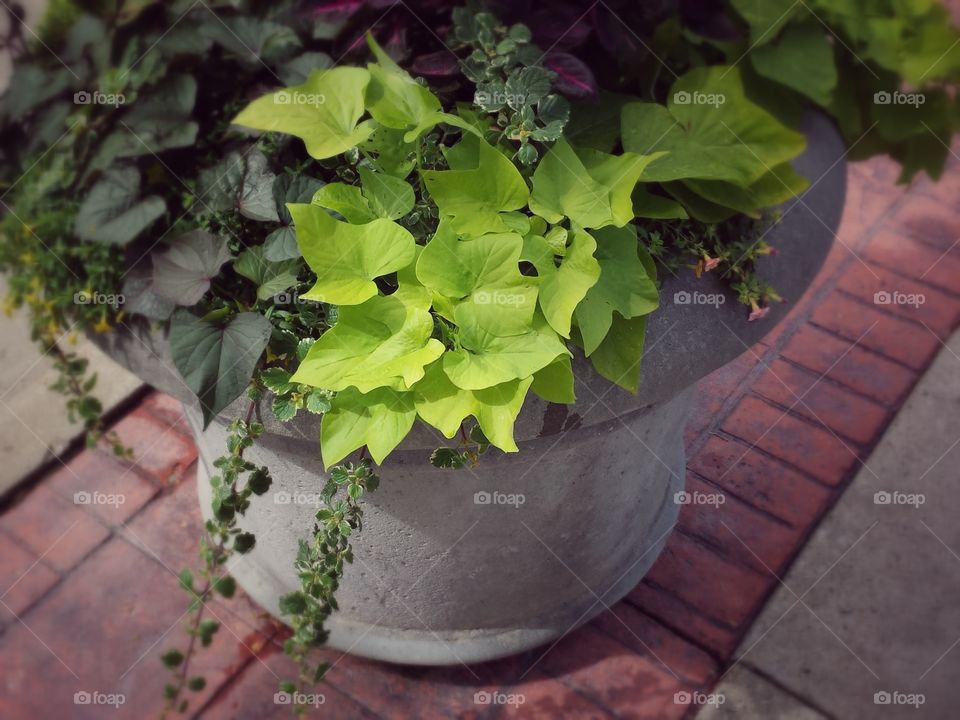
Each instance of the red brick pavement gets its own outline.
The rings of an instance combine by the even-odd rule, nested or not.
[[[893,187],[896,167],[878,159],[850,168],[848,200],[837,242],[815,284],[773,335],[700,383],[696,410],[687,431],[689,490],[725,495],[722,506],[686,505],[665,551],[643,582],[620,603],[552,648],[478,666],[434,669],[395,667],[325,651],[338,664],[322,689],[326,699],[318,715],[330,718],[680,718],[696,710],[673,700],[679,691],[708,690],[729,665],[734,649],[783,573],[826,511],[836,501],[945,339],[960,321],[960,213],[954,201],[960,194],[960,164],[953,163],[939,185],[920,180],[908,189]],[[30,489],[0,517],[0,718],[103,716],[102,709],[73,704],[74,691],[123,692],[128,702],[116,716],[144,717],[157,714],[165,675],[157,658],[179,635],[183,601],[175,575],[195,557],[200,523],[194,487],[196,452],[176,402],[153,394],[115,427],[138,454],[135,467],[111,459],[101,449],[84,451]],[[290,669],[278,646],[283,632],[244,597],[211,606],[224,625],[211,648],[199,657],[209,685],[193,699],[194,712],[205,718],[287,717],[289,710],[272,702],[278,678]],[[482,689],[523,694],[521,708],[475,704],[474,693]],[[123,505],[77,505],[75,492],[123,493]],[[881,292],[923,296],[922,305],[875,303]]]

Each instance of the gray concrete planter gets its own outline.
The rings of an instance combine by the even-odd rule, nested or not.
[[[650,319],[640,393],[635,397],[599,377],[582,358],[575,363],[578,402],[571,406],[551,405],[531,396],[521,412],[516,433],[521,452],[510,456],[491,450],[475,470],[441,471],[429,466],[429,453],[444,439],[420,424],[381,468],[382,486],[365,500],[364,530],[355,542],[355,563],[347,569],[338,597],[341,609],[331,620],[331,645],[345,651],[393,662],[421,664],[470,663],[505,656],[554,640],[622,598],[642,577],[660,553],[679,512],[673,495],[683,487],[685,465],[682,438],[695,381],[736,357],[774,327],[790,306],[778,306],[762,322],[746,323],[744,310],[715,277],[698,280],[689,273],[664,281],[662,307]],[[269,465],[276,481],[270,494],[253,503],[241,525],[257,534],[257,547],[231,567],[231,572],[256,601],[277,616],[279,597],[299,586],[291,565],[300,539],[309,536],[323,478],[318,449],[318,422],[305,417],[281,426],[262,413],[268,431],[248,456],[256,463]],[[830,121],[812,114],[804,121],[810,147],[794,165],[815,183],[805,195],[783,207],[784,219],[769,238],[780,251],[776,258],[764,258],[761,270],[786,298],[799,298],[818,270],[830,246],[842,211],[845,183],[844,145]],[[154,386],[185,400],[200,450],[199,492],[202,509],[208,510],[210,462],[223,452],[227,423],[241,412],[239,402],[202,432],[194,403],[173,368],[163,337],[145,332],[98,339],[114,357]],[[724,294],[726,301],[718,306],[674,302],[683,291]]]

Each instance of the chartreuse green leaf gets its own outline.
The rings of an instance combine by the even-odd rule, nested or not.
[[[424,421],[440,430],[448,438],[452,438],[459,430],[464,419],[471,415],[476,418],[486,438],[494,445],[506,452],[514,452],[518,450],[513,437],[514,423],[522,405],[533,378],[517,379],[479,390],[465,390],[454,385],[443,370],[442,363],[437,362],[428,369],[425,376],[414,387],[415,406],[418,414]]]
[[[829,106],[837,83],[837,70],[833,53],[833,47],[823,26],[818,20],[811,16],[806,22],[788,25],[777,42],[754,48],[751,53],[751,63],[757,74],[780,83],[797,91],[821,106]]]
[[[366,90],[366,103],[372,117],[382,125],[390,128],[401,129],[419,125],[428,117],[441,111],[441,103],[428,88],[420,84],[390,58],[368,32],[367,42],[379,63],[368,65],[371,80]]]
[[[364,167],[360,167],[359,172],[361,179],[363,196],[367,199],[374,216],[395,220],[402,218],[413,209],[415,202],[415,195],[412,186],[405,180],[382,173],[374,172]]]
[[[668,152],[650,163],[643,174],[646,181],[668,181],[682,179],[721,180],[748,187],[769,171],[797,156],[805,147],[804,136],[782,124],[769,113],[750,101],[745,95],[739,70],[735,67],[709,66],[690,70],[673,84],[667,107],[653,103],[627,103],[622,111],[622,135],[624,150],[642,154],[664,151]]]
[[[658,306],[659,296],[655,281],[638,253],[645,252],[638,244],[635,226],[629,225],[623,228],[606,228],[594,231],[597,247],[595,255],[601,269],[599,280],[588,291],[582,302],[576,307],[575,315],[583,342],[585,354],[590,357],[610,331],[615,311],[625,318],[634,318],[648,314]]]
[[[760,217],[759,209],[778,205],[796,196],[809,186],[809,181],[798,174],[789,163],[784,163],[766,174],[746,188],[722,181],[692,180],[685,182],[686,187],[712,203],[755,217]]]
[[[407,177],[416,165],[416,144],[405,140],[403,131],[389,128],[382,126],[377,126],[367,140],[360,144],[360,148],[370,155],[369,160],[381,171],[393,176],[403,178]]]
[[[523,259],[533,264],[537,270],[539,281],[538,303],[547,321],[554,330],[569,339],[571,322],[574,310],[583,299],[588,291],[599,279],[601,272],[600,266],[594,255],[597,246],[593,236],[582,230],[576,230],[571,233],[572,238],[558,267],[555,258],[555,252],[543,237],[529,234],[524,240]]]
[[[464,389],[474,390],[486,388],[513,380],[529,377],[561,356],[569,353],[561,339],[540,314],[534,314],[531,327],[528,331],[518,334],[504,335],[501,323],[502,316],[492,304],[487,305],[465,302],[457,306],[454,312],[454,319],[459,329],[459,349],[446,352],[443,357],[443,369],[454,384]]]
[[[417,264],[417,279],[434,293],[434,310],[444,317],[453,321],[458,307],[476,305],[482,308],[465,307],[461,312],[465,322],[473,322],[473,314],[478,311],[503,335],[521,334],[530,330],[537,299],[537,280],[522,275],[519,269],[523,240],[518,233],[490,233],[473,239],[457,240],[449,222],[443,221],[434,237],[423,250]]]
[[[434,323],[429,311],[431,300],[429,292],[422,288],[402,287],[390,296],[374,296],[361,304],[340,307],[338,322],[314,343],[292,378],[291,382],[337,391],[353,386],[363,392],[387,386],[399,389],[409,388],[423,376],[425,366],[437,359],[443,352],[443,344],[431,337]]]
[[[389,388],[379,388],[365,394],[354,388],[349,388],[335,395],[331,403],[331,409],[322,416],[320,436],[322,457],[326,470],[352,452],[366,445],[373,460],[379,464],[403,439],[410,431],[417,416],[413,392],[398,392]]]
[[[312,199],[312,204],[323,206],[335,211],[352,224],[361,224],[369,222],[378,217],[395,220],[403,217],[411,211],[415,203],[415,196],[412,186],[401,178],[392,176],[382,172],[374,172],[362,166],[359,170],[363,186],[356,186],[343,183],[329,183],[318,190]]]
[[[351,67],[337,67],[332,69],[315,70],[302,85],[281,89],[254,100],[233,120],[235,124],[263,131],[286,133],[303,139],[309,154],[316,159],[324,159],[338,155],[366,140],[375,128],[370,121],[359,122],[365,110],[364,95],[371,76],[366,69]]]
[[[516,285],[530,283],[519,271],[519,264],[523,247],[523,238],[515,233],[489,233],[472,239],[458,240],[449,221],[441,221],[436,233],[420,254],[416,268],[417,277],[425,287],[453,299],[461,299],[481,288],[505,288]]]
[[[264,259],[271,262],[279,262],[300,258],[300,253],[296,240],[296,235],[291,223],[292,219],[286,207],[286,203],[310,203],[314,195],[323,185],[322,181],[308,176],[286,173],[278,177],[273,186],[273,192],[281,227],[271,233],[264,242]]]
[[[471,121],[454,114],[443,112],[435,112],[426,116],[412,129],[403,134],[403,138],[406,143],[413,143],[421,135],[426,131],[431,129],[439,124],[447,124],[469,133],[478,138],[483,138],[483,132]]]
[[[599,374],[614,383],[635,394],[638,390],[640,369],[644,348],[646,324],[646,315],[627,319],[614,312],[609,330],[600,344],[591,355],[591,362]]]
[[[250,381],[253,372],[270,336],[272,328],[270,321],[258,313],[250,312],[242,313],[225,322],[214,319],[200,318],[185,310],[179,310],[171,319],[169,342],[173,361],[188,387],[197,395],[201,406],[205,427],[221,411],[243,393]]]
[[[636,184],[646,167],[664,153],[656,152],[646,156],[628,152],[621,155],[613,155],[590,149],[575,150],[566,140],[560,139],[542,159],[533,175],[533,190],[529,201],[531,210],[554,224],[565,216],[580,227],[595,228],[611,225],[623,226],[634,218],[631,195]]]
[[[423,171],[421,175],[431,196],[436,203],[442,216],[451,217],[456,232],[467,235],[479,235],[489,232],[504,232],[511,229],[499,215],[503,212],[517,210],[527,205],[529,192],[523,177],[509,158],[483,140],[469,134],[452,149],[454,157],[475,157],[476,161],[471,167],[442,171]]]
[[[371,114],[383,127],[395,130],[411,128],[403,136],[405,143],[412,143],[424,132],[441,123],[449,124],[478,136],[483,136],[474,125],[459,116],[444,112],[440,102],[426,86],[422,85],[396,64],[368,32],[367,41],[378,63],[367,65],[372,78],[366,92],[367,106]]]
[[[560,357],[534,374],[531,390],[548,402],[564,404],[570,404],[575,402],[574,381],[570,356],[565,356]]]
[[[338,221],[317,205],[289,204],[288,208],[293,218],[299,247],[306,262],[317,275],[316,284],[302,297],[306,299],[342,305],[360,304],[378,293],[374,278],[399,270],[412,262],[415,256],[415,240],[407,230],[390,220],[379,218],[365,224],[357,225]]]
[[[367,199],[363,194],[360,187],[337,182],[324,185],[312,197],[311,204],[327,208],[339,214],[351,224],[360,225],[370,222],[376,218]]]

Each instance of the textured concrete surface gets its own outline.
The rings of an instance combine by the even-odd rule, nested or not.
[[[680,507],[674,497],[684,486],[682,431],[689,413],[693,387],[665,403],[633,412],[605,425],[572,428],[559,435],[518,442],[521,452],[510,455],[491,449],[476,467],[454,472],[429,466],[427,451],[409,451],[382,464],[382,487],[363,498],[364,528],[352,542],[355,562],[347,567],[336,595],[340,610],[329,620],[330,646],[355,654],[405,664],[448,665],[483,662],[548,644],[622,600],[655,562],[676,522]],[[289,561],[314,523],[323,468],[314,445],[266,434],[243,457],[255,464],[270,467],[274,482],[268,495],[245,511],[242,527],[258,536],[256,546],[234,565],[233,576],[254,600],[279,617],[280,598],[301,586],[295,569]],[[201,509],[210,513],[212,463],[226,443],[226,429],[215,422],[200,434],[200,413],[186,412],[198,442],[201,465],[197,475]],[[603,493],[592,490],[600,482]]]
[[[0,494],[40,466],[58,456],[82,430],[80,425],[69,423],[64,410],[64,397],[48,388],[58,378],[49,357],[44,357],[30,339],[29,322],[24,312],[17,312],[11,318],[0,314]],[[139,380],[118,366],[89,342],[79,340],[76,349],[91,360],[90,369],[99,375],[97,395],[106,409],[113,407],[142,386]],[[0,276],[0,296],[6,292],[6,285]]]
[[[710,693],[703,693],[698,699],[702,707],[697,716],[699,720],[746,720],[750,719],[765,720],[776,718],[778,720],[827,720],[825,716],[787,693],[777,686],[741,664],[733,668],[722,684]]]
[[[957,468],[960,463],[960,332],[948,342],[837,505],[819,527],[737,651],[744,665],[756,668],[796,695],[815,699],[815,704],[834,716],[846,718],[955,717],[960,694],[956,681],[960,668],[960,548],[960,496],[957,485]],[[736,696],[750,693],[751,682],[735,669],[715,691]],[[740,717],[760,719],[772,715],[747,709]]]

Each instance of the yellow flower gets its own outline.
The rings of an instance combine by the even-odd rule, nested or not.
[[[109,322],[106,316],[103,316],[93,327],[94,332],[100,333],[104,333],[111,332],[113,328]]]

